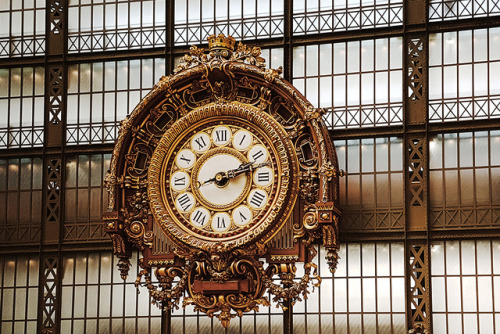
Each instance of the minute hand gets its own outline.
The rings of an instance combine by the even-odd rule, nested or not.
[[[259,163],[261,164],[254,165],[255,162],[251,162],[249,163],[243,164],[238,167],[238,168],[231,170],[227,171],[228,178],[233,178],[244,173],[248,172],[252,172],[252,171],[262,167],[270,165],[269,164],[269,162]]]

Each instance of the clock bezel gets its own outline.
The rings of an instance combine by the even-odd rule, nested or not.
[[[162,137],[152,157],[148,177],[148,192],[155,221],[161,228],[174,242],[203,249],[220,246],[222,241],[224,248],[232,248],[243,245],[258,239],[265,244],[283,227],[291,213],[297,198],[298,193],[297,189],[299,181],[298,175],[299,165],[297,156],[292,144],[282,126],[269,115],[255,107],[237,102],[222,103],[213,103],[197,108],[177,121]],[[232,232],[216,237],[197,231],[193,231],[194,226],[188,226],[179,220],[168,203],[168,198],[165,193],[170,190],[165,184],[165,179],[169,174],[165,172],[181,140],[189,140],[185,135],[204,124],[211,123],[215,120],[225,120],[229,123],[237,121],[235,125],[244,128],[250,127],[265,136],[276,160],[275,188],[274,193],[264,208],[264,213],[259,220],[249,223],[247,227],[241,228],[236,232]]]

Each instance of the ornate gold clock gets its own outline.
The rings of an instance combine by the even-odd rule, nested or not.
[[[298,91],[280,77],[280,70],[265,69],[259,48],[249,48],[240,43],[235,50],[234,38],[220,35],[209,37],[209,52],[193,47],[174,74],[163,78],[123,122],[113,155],[107,181],[109,196],[109,211],[103,217],[106,231],[112,238],[122,276],[126,277],[130,266],[129,259],[133,248],[142,251],[141,272],[136,283],[146,285],[153,299],[167,308],[176,307],[186,290],[183,305],[193,304],[195,308],[220,319],[224,327],[228,326],[231,318],[270,303],[263,295],[266,290],[275,296],[274,300],[282,305],[288,300],[293,302],[308,293],[307,286],[320,284],[313,259],[316,254],[313,243],[322,243],[328,250],[327,259],[333,272],[336,266],[338,245],[338,180],[336,154],[321,117],[322,110],[313,108]],[[295,282],[295,263],[304,263],[305,275]],[[273,282],[273,275],[280,275],[281,285]]]

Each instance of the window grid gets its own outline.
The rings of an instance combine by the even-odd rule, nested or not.
[[[433,242],[431,246],[431,277],[433,290],[432,297],[433,324],[434,332],[446,334],[450,333],[493,333],[497,331],[500,323],[500,270],[500,240],[459,240],[457,241],[449,241]]]
[[[429,7],[429,21],[440,21],[462,19],[485,17],[500,15],[500,0],[490,0],[486,1],[482,0],[456,0],[452,1],[444,0],[430,0]]]
[[[140,269],[138,253],[134,252],[130,261],[132,265],[128,276],[125,281],[120,277],[120,273],[117,269],[118,259],[109,252],[90,252],[64,255],[63,264],[61,307],[61,333],[156,333],[160,331],[161,315],[161,310],[151,303],[151,299],[147,297],[148,292],[141,286],[141,295],[137,294],[135,280]]]
[[[96,154],[92,155],[82,155],[74,157],[69,157],[66,162],[65,205],[64,241],[71,241],[108,240],[108,236],[104,233],[101,220],[101,216],[107,206],[107,194],[104,182],[111,158],[111,154]]]
[[[395,125],[402,124],[403,116],[402,100],[403,90],[402,49],[402,37],[369,40],[305,46],[294,48],[293,69],[293,83],[315,107],[325,108],[327,113],[323,118],[330,129],[338,129]]]
[[[87,1],[83,0],[70,0],[68,14],[70,18],[68,29],[68,52],[72,53],[145,48],[162,47],[166,46],[165,0],[137,0],[126,2],[119,0],[108,0],[104,3],[96,0]]]
[[[401,138],[392,137],[388,138],[372,138],[368,139],[340,140],[334,142],[339,160],[339,169],[345,170],[347,175],[340,179],[340,200],[343,211],[341,219],[341,227],[343,231],[358,231],[401,230],[404,226],[404,217],[403,168],[402,163],[403,155],[403,146]]]
[[[9,244],[22,242],[27,243],[39,242],[41,227],[42,203],[42,160],[38,158],[23,158],[19,159],[0,160],[0,243],[5,244]]]
[[[43,145],[44,125],[44,71],[43,67],[26,67],[22,68],[8,68],[0,69],[0,149],[12,148],[39,147]]]
[[[429,144],[430,158],[430,191],[432,195],[430,201],[431,210],[430,215],[430,227],[435,228],[453,228],[496,227],[500,221],[500,158],[496,152],[500,152],[500,131],[486,131],[482,132],[473,132],[441,134],[432,139]]]
[[[124,119],[159,80],[165,73],[165,60],[161,58],[143,59],[75,64],[69,66],[67,119],[66,136],[66,143],[70,145],[103,143],[113,143],[117,137],[119,122]]]
[[[221,33],[232,36],[237,40],[241,39],[245,40],[278,37],[283,37],[284,31],[284,0],[180,0],[175,0],[175,10],[174,45],[180,45],[204,43],[209,35]]]
[[[0,257],[0,315],[0,331],[3,333],[36,333],[37,323],[38,288],[39,262],[38,255],[6,255]]]
[[[305,301],[297,303],[294,307],[294,331],[302,333],[335,332],[362,333],[403,333],[405,326],[404,255],[404,243],[350,243],[341,245],[339,255],[341,259],[335,274],[331,274],[325,259],[326,250],[320,246],[318,250],[318,268],[322,281],[319,291],[312,292]],[[302,271],[298,269],[297,276],[302,275]]]
[[[500,28],[468,30],[435,34],[429,35],[429,122],[439,122],[486,119],[500,117],[500,77],[496,74],[500,72]]]
[[[301,35],[333,32],[362,29],[385,27],[402,25],[403,21],[403,1],[399,0],[389,0],[379,1],[369,0],[321,1],[311,1],[304,0],[300,1],[294,1],[293,18],[293,31],[294,35]]]
[[[0,26],[0,58],[11,57],[18,57],[42,55],[45,54],[45,24],[46,20],[45,13],[45,1],[41,0],[18,0],[14,1],[0,1],[0,22],[3,22]]]

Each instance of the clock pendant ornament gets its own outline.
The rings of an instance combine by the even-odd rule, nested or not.
[[[105,231],[110,235],[122,277],[127,278],[133,248],[142,252],[140,272],[135,284],[147,286],[153,300],[167,310],[173,307],[191,305],[211,317],[215,315],[226,328],[232,318],[270,304],[264,293],[269,291],[277,305],[285,306],[285,302],[295,302],[308,294],[310,288],[321,284],[314,259],[316,255],[315,244],[322,244],[327,250],[326,259],[333,273],[337,263],[339,217],[338,200],[338,166],[335,151],[322,118],[323,110],[314,108],[298,91],[281,77],[281,70],[266,69],[258,47],[249,48],[231,37],[211,35],[208,51],[193,46],[173,75],[163,77],[122,123],[106,181],[109,197],[108,212],[102,215]],[[295,278],[296,268],[299,264],[304,266],[304,276]]]

